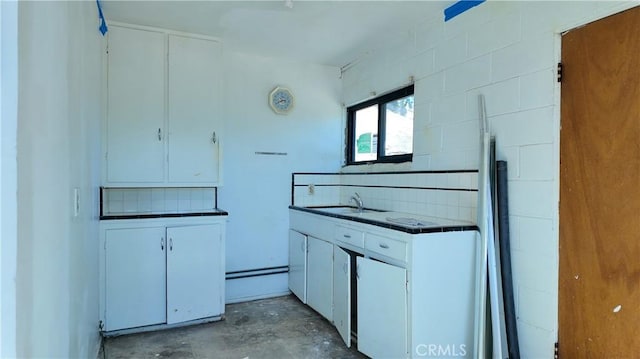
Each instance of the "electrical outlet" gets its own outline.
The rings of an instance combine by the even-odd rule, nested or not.
[[[308,194],[310,195],[314,195],[315,191],[315,186],[313,184],[309,184],[308,187]]]

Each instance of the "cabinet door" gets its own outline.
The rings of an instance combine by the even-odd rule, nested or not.
[[[351,259],[350,255],[338,246],[334,246],[333,279],[333,320],[336,327],[347,347],[350,347],[351,341]]]
[[[307,240],[308,248],[307,279],[307,304],[327,319],[332,321],[332,306],[333,296],[332,292],[333,282],[333,244],[327,242],[313,237],[309,236]]]
[[[105,291],[105,323],[107,331],[164,323],[166,319],[166,269],[165,254],[166,246],[164,226],[152,228],[118,229],[106,230]]]
[[[165,65],[165,43],[163,34],[149,31],[124,28],[115,26],[109,28],[108,69],[108,104],[106,136],[106,182],[111,183],[125,182],[130,183],[162,182],[164,178],[164,137]]]
[[[289,230],[289,274],[288,281],[290,290],[304,303],[307,303],[306,292],[307,255],[307,238],[305,235],[293,230]]]
[[[167,258],[167,323],[170,324],[220,315],[224,312],[224,254],[222,240],[222,230],[219,224],[167,228],[168,247]]]
[[[169,141],[168,147],[169,183],[202,183],[215,184],[219,182],[220,138],[221,134],[220,87],[220,47],[219,42],[169,35],[169,79],[168,83]]]
[[[406,270],[402,268],[365,258],[357,257],[358,286],[357,291],[358,319],[358,350],[372,358],[407,358],[407,311]]]

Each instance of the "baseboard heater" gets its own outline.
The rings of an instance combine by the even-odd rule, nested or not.
[[[247,278],[253,277],[273,275],[277,274],[288,273],[290,268],[287,266],[277,266],[275,267],[268,267],[253,269],[244,270],[227,272],[226,277],[227,280]]]

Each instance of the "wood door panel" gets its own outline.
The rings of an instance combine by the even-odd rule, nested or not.
[[[565,75],[562,82],[560,151],[561,155],[560,176],[560,228],[559,325],[559,345],[561,357],[602,358],[630,358],[636,356],[640,346],[640,226],[640,55],[640,8],[635,8],[568,32],[562,39],[562,59]]]

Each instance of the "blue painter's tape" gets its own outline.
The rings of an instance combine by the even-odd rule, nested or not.
[[[108,29],[102,10],[100,2],[100,0],[96,0],[99,18],[100,19],[100,23],[99,30],[103,36],[107,33]]]
[[[476,6],[477,6],[486,1],[487,0],[462,0],[455,3],[449,7],[444,10],[445,19],[443,20],[446,22],[466,11]]]

